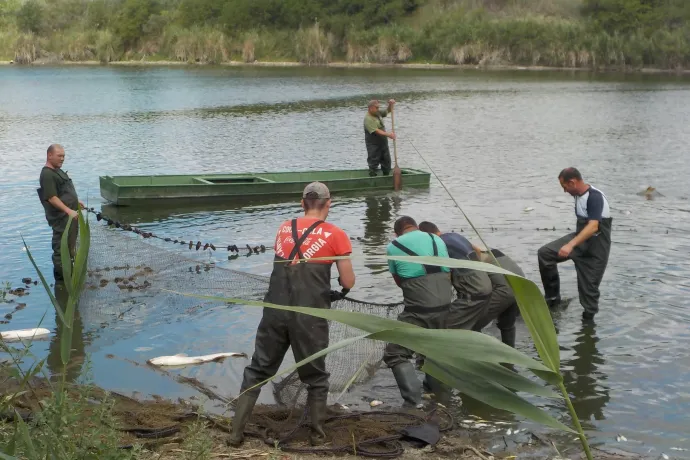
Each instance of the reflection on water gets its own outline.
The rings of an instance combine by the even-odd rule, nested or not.
[[[598,339],[595,325],[585,321],[576,335],[572,349],[574,357],[562,363],[564,382],[580,420],[585,428],[594,428],[594,422],[590,419],[599,420],[604,420],[604,408],[609,401],[609,389],[606,384],[607,376],[600,368],[606,361],[597,348]]]
[[[78,305],[75,309],[71,332],[59,319],[57,312],[55,314],[55,321],[56,327],[55,332],[51,339],[46,363],[48,368],[53,375],[61,374],[65,370],[67,382],[74,382],[80,375],[82,371],[85,358],[85,349],[86,339],[83,333],[83,327]],[[68,291],[64,283],[59,282],[54,285],[54,295],[62,311],[66,311],[68,300]],[[63,366],[62,349],[68,341],[71,343],[71,354],[66,366]]]
[[[365,210],[364,221],[364,254],[385,254],[385,249],[389,242],[394,238],[393,229],[393,224],[399,212],[401,203],[399,196],[383,196],[367,195],[364,199]],[[364,266],[376,273],[386,271],[388,267],[387,263],[368,262]]]

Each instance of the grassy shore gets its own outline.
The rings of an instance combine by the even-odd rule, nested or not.
[[[690,69],[690,26],[609,33],[583,18],[562,11],[549,13],[538,10],[488,12],[437,6],[433,9],[421,11],[413,17],[401,22],[367,29],[351,29],[339,37],[317,23],[294,30],[255,29],[228,35],[220,29],[209,26],[183,27],[170,23],[155,35],[146,36],[130,47],[124,47],[117,35],[109,30],[90,30],[78,25],[41,35],[22,31],[14,25],[0,29],[0,60],[13,61],[17,64],[92,63],[96,62],[122,65],[149,64],[171,65],[180,63],[242,65],[247,64],[273,66],[302,65],[344,67],[394,66],[416,68],[474,67],[489,68],[555,68],[626,71],[648,69],[675,71]]]
[[[539,72],[544,71],[621,73],[690,75],[690,68],[675,68],[671,69],[622,67],[612,66],[595,68],[583,67],[520,66],[522,65],[488,64],[480,65],[429,63],[405,63],[391,64],[369,63],[333,62],[321,64],[309,64],[293,61],[256,61],[249,63],[241,61],[228,61],[214,65],[233,67],[270,67],[275,68],[300,67],[348,68],[359,69],[363,68],[372,69],[454,70],[519,71]],[[0,61],[0,66],[32,67],[37,66],[96,66],[161,67],[206,66],[215,64],[204,63],[158,60],[149,61],[143,60],[132,60],[128,61],[116,61],[104,63],[97,61],[53,61],[46,63],[33,63],[26,65],[17,64],[12,61]]]
[[[93,386],[85,379],[68,385],[65,398],[55,392],[56,382],[37,376],[27,380],[19,379],[11,366],[0,365],[0,416],[0,453],[14,443],[14,455],[32,460],[45,457],[43,453],[52,451],[60,458],[99,458],[115,460],[197,460],[226,458],[237,459],[296,460],[321,460],[330,459],[351,460],[363,458],[349,453],[290,453],[271,446],[261,439],[248,436],[240,449],[227,446],[228,431],[233,421],[229,418],[205,414],[200,408],[199,399],[173,401],[157,396],[141,400]],[[500,436],[486,432],[483,428],[467,429],[459,427],[456,421],[456,427],[443,433],[438,444],[420,449],[403,442],[405,451],[397,459],[414,460],[423,457],[430,460],[453,459],[484,460],[492,456],[497,459],[526,456],[532,458],[555,458],[558,449],[572,459],[579,455],[578,446],[567,446],[557,439],[547,439],[540,435],[530,438],[531,442],[511,443],[511,448],[492,454],[488,450],[492,446],[503,443]],[[301,409],[297,409],[287,424],[283,417],[288,411],[280,408],[258,405],[251,423],[261,423],[262,417],[273,417],[284,433],[289,432],[301,416]],[[342,433],[360,433],[357,428],[368,424],[366,419],[351,418],[351,425],[337,423],[338,429],[326,428],[329,441],[339,439]],[[26,431],[31,443],[17,433],[15,424],[8,419],[15,411],[27,420]],[[305,433],[299,432],[290,445],[309,448]],[[596,459],[618,460],[624,457],[599,449]],[[54,417],[58,406],[64,408],[64,415],[56,425]],[[367,425],[361,433],[372,432],[381,425]],[[329,409],[330,415],[343,414],[335,409]],[[153,430],[163,432],[157,439],[152,434]],[[640,457],[626,456],[628,460]]]

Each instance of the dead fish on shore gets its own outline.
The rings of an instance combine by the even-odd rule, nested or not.
[[[163,356],[154,358],[147,360],[147,363],[156,366],[180,366],[198,364],[209,362],[220,362],[229,357],[247,357],[246,353],[225,352],[223,353],[218,353],[206,355],[189,357],[187,354],[178,354],[170,356]]]
[[[29,329],[15,330],[1,332],[0,334],[3,340],[18,340],[37,337],[50,334],[50,330],[43,328],[33,328]]]
[[[527,207],[522,210],[525,212],[530,212],[534,210],[534,208],[532,207]]]

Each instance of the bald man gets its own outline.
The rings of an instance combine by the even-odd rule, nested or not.
[[[395,133],[385,131],[385,127],[382,118],[393,111],[395,100],[389,100],[387,109],[380,110],[380,105],[378,100],[371,100],[368,104],[368,110],[364,118],[364,124],[365,142],[368,154],[367,160],[369,169],[369,176],[376,176],[379,165],[384,176],[389,175],[391,170],[391,161],[390,152],[388,146],[388,138],[395,139]]]
[[[84,207],[83,203],[79,200],[71,179],[61,168],[65,159],[65,150],[60,144],[51,144],[47,150],[47,160],[40,174],[39,182],[41,186],[37,191],[45,212],[46,220],[53,231],[52,244],[53,253],[52,258],[54,269],[55,282],[64,280],[62,271],[61,252],[61,241],[70,215],[77,219],[79,206]],[[78,222],[73,221],[69,228],[68,241],[71,259],[73,260],[76,250],[76,243],[78,232]]]

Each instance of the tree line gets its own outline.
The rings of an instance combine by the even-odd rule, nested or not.
[[[124,0],[1,0],[0,5],[0,58],[13,53],[13,49],[27,49],[26,41],[59,37],[60,46],[70,48],[69,56],[89,55],[74,50],[74,46],[94,49],[91,54],[105,54],[110,61],[113,57],[132,58],[146,48],[165,57],[196,56],[201,52],[191,50],[212,42],[222,51],[200,54],[217,56],[221,60],[244,51],[245,57],[299,59],[306,52],[314,62],[346,57],[350,60],[397,61],[420,59],[457,63],[472,63],[508,57],[517,63],[526,63],[562,65],[567,62],[585,65],[598,61],[665,66],[685,65],[690,58],[690,2],[686,0],[546,0],[541,2],[526,0]],[[312,35],[302,34],[300,43],[283,43],[297,31],[312,29],[316,23],[318,27]],[[570,6],[571,14],[560,16],[551,12],[554,6]],[[58,44],[45,41],[37,44],[56,53]],[[548,58],[548,42],[559,45]],[[372,46],[389,47],[384,53]],[[254,51],[248,53],[248,39]],[[199,36],[190,38],[190,29]],[[524,51],[539,48],[535,53]]]

